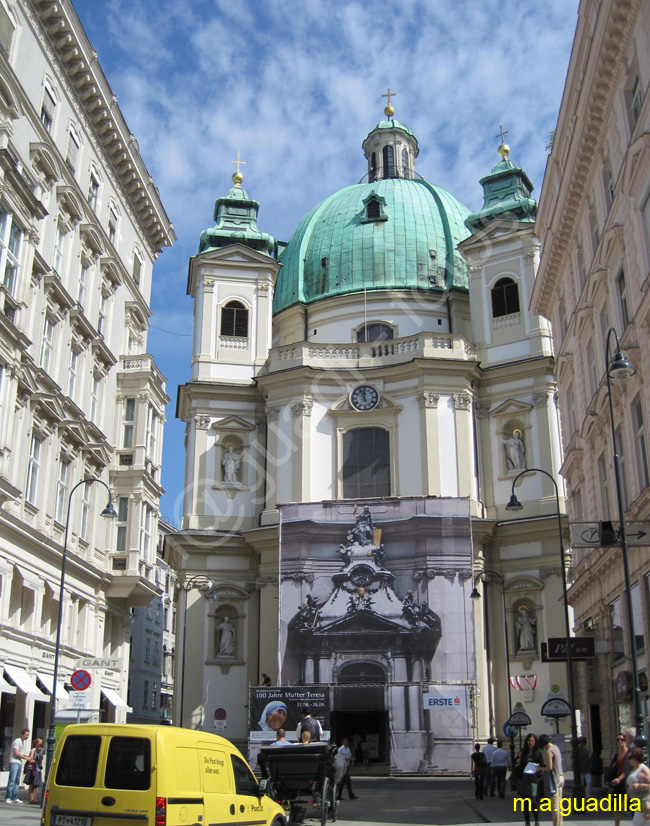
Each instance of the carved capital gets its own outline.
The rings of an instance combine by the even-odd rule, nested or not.
[[[277,421],[279,417],[281,408],[279,405],[267,405],[265,410],[267,421]]]
[[[429,568],[425,569],[421,569],[414,572],[413,577],[417,582],[426,577],[429,579],[433,579],[438,576],[441,576],[445,578],[450,582],[454,582],[457,573],[455,569],[439,568]]]
[[[477,419],[485,419],[489,417],[490,405],[489,403],[476,403],[475,406],[476,415]]]
[[[214,292],[215,280],[214,278],[204,278],[203,284],[205,293],[210,293]]]
[[[262,282],[258,284],[258,293],[261,295],[268,295],[270,288],[270,284],[266,282]]]
[[[302,415],[307,416],[311,416],[311,411],[313,407],[313,401],[306,399],[302,400],[291,405],[292,414],[295,418]]]
[[[470,394],[466,393],[458,393],[453,395],[454,403],[456,410],[469,410],[471,404],[472,398]]]
[[[533,394],[533,403],[536,408],[542,408],[548,405],[548,392],[541,392]]]
[[[197,415],[195,418],[195,426],[197,430],[208,430],[210,419],[208,416],[202,415]]]
[[[421,407],[428,408],[437,408],[440,399],[440,395],[441,394],[429,391],[425,391],[418,396],[418,402]]]

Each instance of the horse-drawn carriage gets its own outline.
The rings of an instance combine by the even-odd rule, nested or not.
[[[325,826],[328,816],[336,821],[336,787],[334,781],[334,763],[328,743],[317,742],[312,744],[275,747],[263,747],[258,754],[258,761],[263,779],[267,780],[267,793],[283,805],[290,812],[289,825],[302,823],[308,814],[317,814],[320,818],[321,826]]]

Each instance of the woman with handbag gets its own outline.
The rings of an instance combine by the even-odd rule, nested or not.
[[[605,779],[611,789],[610,796],[612,799],[612,808],[614,815],[614,822],[615,826],[620,826],[623,811],[625,806],[623,798],[625,798],[627,794],[625,786],[625,760],[628,753],[628,749],[624,735],[621,731],[616,738],[617,750],[612,759],[610,766],[606,771]],[[613,798],[620,798],[615,807]]]
[[[650,802],[649,798],[650,788],[650,769],[643,763],[644,757],[644,752],[642,748],[636,747],[630,750],[628,755],[632,770],[628,776],[627,781],[627,792],[630,799],[639,799],[641,803],[640,810],[634,812],[632,826],[640,826],[647,823],[650,818]]]
[[[529,734],[526,738],[524,745],[518,756],[515,767],[515,777],[517,785],[517,795],[525,801],[523,805],[525,821],[526,826],[530,826],[530,815],[532,810],[535,818],[535,826],[539,826],[540,785],[535,767],[540,765],[544,759],[537,745],[537,740],[535,734]]]
[[[42,738],[34,738],[31,751],[28,760],[25,772],[24,781],[29,788],[29,804],[38,804],[37,795],[38,790],[42,785],[43,744]]]

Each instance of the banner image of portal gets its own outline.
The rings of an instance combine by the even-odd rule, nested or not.
[[[470,683],[476,678],[471,590],[472,560],[468,499],[421,497],[398,499],[280,505],[280,683],[287,685],[332,685],[332,728],[335,738],[357,735],[358,741],[377,742],[378,760],[402,771],[421,771],[424,763],[466,769],[470,734],[466,728],[444,727],[443,741],[450,739],[444,755],[433,753],[440,746],[431,728],[431,715],[424,712],[421,687],[429,682]]]

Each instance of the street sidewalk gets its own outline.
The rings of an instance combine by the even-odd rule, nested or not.
[[[19,788],[19,799],[23,801],[22,804],[9,804],[5,803],[6,788],[0,790],[0,826],[20,826],[20,824],[33,824],[40,821],[41,817],[41,806],[28,803],[28,792],[27,788]]]

